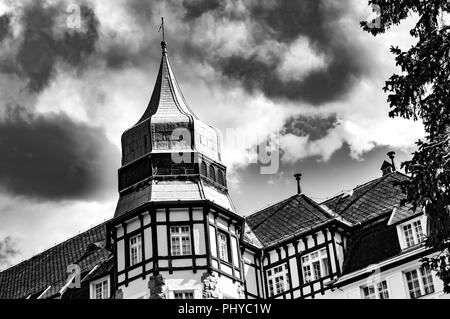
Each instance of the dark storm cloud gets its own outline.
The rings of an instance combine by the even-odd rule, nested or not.
[[[183,6],[186,10],[185,15],[185,19],[191,20],[197,18],[201,16],[205,13],[209,11],[213,11],[221,7],[221,2],[218,0],[186,0],[184,1],[183,2]]]
[[[8,265],[10,259],[16,256],[21,253],[20,252],[16,247],[16,245],[13,239],[9,236],[6,237],[1,240],[0,241],[0,266],[4,265]]]
[[[8,107],[5,119],[0,121],[0,182],[0,187],[9,194],[44,200],[57,201],[71,199],[97,199],[101,196],[114,193],[116,183],[114,162],[120,158],[118,149],[110,143],[101,129],[82,124],[75,123],[64,114],[42,115],[36,115],[21,107]]]
[[[93,10],[84,4],[80,4],[80,21],[84,28],[70,26],[67,22],[71,13],[66,11],[66,5],[62,3],[49,5],[45,2],[33,1],[25,4],[20,20],[24,30],[21,39],[17,39],[21,44],[14,57],[10,60],[0,64],[0,73],[15,73],[28,81],[28,86],[31,91],[38,92],[45,88],[55,74],[55,67],[58,62],[62,62],[82,70],[85,65],[87,59],[95,50],[95,45],[98,39],[98,22]]]
[[[11,31],[10,22],[10,15],[5,14],[5,15],[0,16],[0,42],[1,42],[9,35]]]
[[[329,116],[325,117],[317,116],[305,116],[301,115],[296,117],[292,117],[287,120],[282,130],[284,135],[290,133],[299,136],[309,136],[311,141],[318,140],[326,136],[329,130],[339,125],[338,118],[334,115]]]
[[[293,80],[287,81],[275,73],[281,60],[262,61],[255,55],[250,57],[234,56],[218,60],[216,64],[226,77],[233,79],[239,79],[250,92],[256,89],[262,90],[269,98],[283,98],[302,101],[317,105],[332,101],[340,98],[350,90],[356,79],[362,75],[366,68],[360,57],[363,53],[356,45],[346,39],[346,35],[333,24],[343,17],[342,8],[331,7],[326,5],[326,0],[280,0],[269,5],[260,2],[250,10],[253,19],[258,23],[254,32],[263,39],[271,38],[281,43],[290,44],[300,36],[307,38],[314,50],[320,54],[324,54],[329,62],[327,66],[318,70],[314,70],[301,80]]]

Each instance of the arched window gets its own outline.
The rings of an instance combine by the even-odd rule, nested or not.
[[[216,181],[216,175],[214,167],[211,165],[209,169],[209,175],[210,179],[213,179],[211,180]]]
[[[205,162],[203,160],[200,165],[200,174],[204,176],[207,176],[207,166]]]
[[[220,170],[218,170],[217,179],[218,183],[223,186],[225,186],[224,179],[224,175],[222,171]]]

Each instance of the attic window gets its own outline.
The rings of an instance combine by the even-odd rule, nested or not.
[[[420,243],[424,240],[423,230],[422,227],[421,220],[417,220],[415,221],[407,224],[402,227],[406,245],[406,248],[408,248],[416,245]]]

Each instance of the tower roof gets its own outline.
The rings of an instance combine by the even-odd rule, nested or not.
[[[221,162],[219,133],[212,127],[202,122],[190,109],[183,95],[173,72],[168,58],[166,41],[162,40],[161,45],[162,51],[161,62],[153,91],[147,107],[140,119],[135,125],[122,134],[122,166],[119,170],[119,188],[120,198],[116,209],[115,218],[147,203],[174,200],[197,200],[210,201],[218,204],[228,210],[234,212],[234,208],[227,191],[226,176],[226,168]]]
[[[220,145],[219,134],[215,129],[199,120],[187,103],[172,70],[167,53],[167,42],[161,41],[162,53],[160,67],[148,106],[139,120],[134,126],[124,132],[122,136],[122,164],[127,165],[145,155],[157,153],[198,152],[217,162],[221,162],[220,155]]]
[[[184,115],[198,119],[189,107],[181,91],[177,81],[174,75],[168,58],[167,49],[167,43],[164,41],[161,42],[162,54],[161,61],[159,70],[155,85],[147,108],[138,123],[138,124],[152,117],[170,120],[174,117]]]

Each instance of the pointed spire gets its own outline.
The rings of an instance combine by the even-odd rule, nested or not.
[[[162,40],[161,44],[162,50],[162,55],[165,56],[167,52],[167,44],[165,40],[165,34],[164,23],[164,19],[165,18],[161,17],[161,24],[159,29],[158,32],[161,31],[162,31]]]

